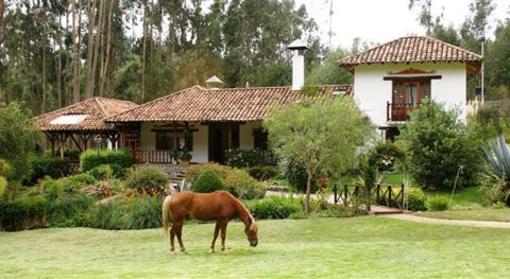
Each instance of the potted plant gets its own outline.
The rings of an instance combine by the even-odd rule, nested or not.
[[[180,158],[181,150],[176,148],[176,149],[171,150],[170,154],[170,158],[173,163],[174,161],[176,165],[179,162]]]
[[[181,149],[179,153],[179,163],[185,165],[189,165],[190,161],[192,157],[192,155],[190,151],[185,148],[183,149]]]

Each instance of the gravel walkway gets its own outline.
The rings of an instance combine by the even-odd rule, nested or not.
[[[421,223],[434,224],[458,225],[467,226],[481,227],[490,228],[503,228],[510,229],[510,222],[483,221],[456,220],[441,219],[424,217],[408,214],[393,214],[389,215],[381,215],[382,217],[401,220]]]

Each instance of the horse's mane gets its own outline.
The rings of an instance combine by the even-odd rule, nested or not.
[[[243,211],[245,212],[250,219],[250,224],[256,223],[255,222],[255,220],[250,212],[245,205],[231,194],[227,192],[231,198],[234,203],[235,203],[238,210]]]

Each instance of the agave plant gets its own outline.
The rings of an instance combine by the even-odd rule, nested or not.
[[[487,163],[488,168],[486,169],[486,173],[492,177],[498,180],[497,186],[501,192],[507,205],[510,205],[510,148],[506,143],[505,139],[503,135],[499,135],[495,140],[491,141],[486,145],[482,147],[484,154],[484,158]]]

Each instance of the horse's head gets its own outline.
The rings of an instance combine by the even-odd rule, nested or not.
[[[250,244],[250,246],[254,247],[257,246],[258,242],[257,231],[258,231],[258,227],[254,219],[252,218],[251,217],[250,224],[245,227],[245,233]]]

